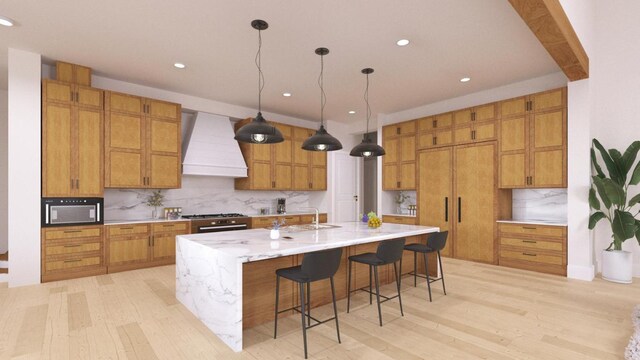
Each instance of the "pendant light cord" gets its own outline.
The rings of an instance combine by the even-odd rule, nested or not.
[[[371,113],[371,110],[368,98],[369,84],[369,74],[366,74],[366,88],[364,96],[364,98],[366,105],[366,117],[367,121],[366,126],[365,139],[368,140],[369,133],[368,129],[369,125],[369,121]]]
[[[259,45],[257,53],[256,52],[255,62],[258,69],[259,80],[258,83],[258,89],[259,101],[258,112],[261,112],[261,94],[264,87],[264,78],[263,73],[261,69],[261,49],[262,45],[261,30],[258,30],[259,36]]]
[[[326,95],[324,90],[323,75],[324,63],[323,61],[324,55],[321,55],[321,71],[318,79],[318,83],[321,91],[321,109],[320,107],[321,113],[321,126],[323,126],[323,113],[326,102]]]

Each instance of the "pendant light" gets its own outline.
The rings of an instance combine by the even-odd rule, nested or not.
[[[284,138],[281,132],[275,127],[266,122],[261,113],[261,95],[264,85],[264,79],[261,67],[261,48],[262,46],[261,31],[268,28],[268,23],[262,20],[253,20],[250,25],[258,31],[259,45],[255,60],[258,71],[258,93],[259,97],[258,102],[258,111],[257,115],[253,120],[236,131],[234,139],[241,142],[260,144],[267,144],[283,142]]]
[[[321,115],[321,123],[320,127],[316,132],[316,133],[304,141],[302,145],[302,149],[310,151],[333,151],[342,149],[342,145],[339,140],[329,134],[324,127],[323,113],[326,102],[326,96],[324,90],[323,77],[324,63],[323,59],[330,51],[326,48],[316,48],[315,53],[321,57],[321,69],[318,81],[320,87],[321,101],[320,113]]]
[[[369,75],[375,71],[371,68],[364,68],[361,72],[366,75],[367,80],[365,94],[364,98],[366,103],[366,117],[367,121],[366,126],[366,131],[364,134],[362,143],[353,148],[350,153],[351,156],[362,157],[374,157],[381,156],[385,155],[385,150],[380,146],[374,143],[372,143],[368,133],[368,129],[371,111],[368,98],[369,82]]]

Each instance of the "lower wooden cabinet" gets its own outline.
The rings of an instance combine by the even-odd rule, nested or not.
[[[500,252],[499,265],[540,272],[567,276],[567,228],[563,226],[554,226],[523,224],[499,223],[500,237]]]
[[[299,215],[284,215],[262,216],[252,217],[250,220],[250,228],[270,228],[275,220],[281,221],[284,220],[286,225],[292,225],[311,224],[315,219],[315,215],[309,214],[303,214]],[[327,214],[322,212],[319,216],[320,223],[327,223]]]
[[[182,221],[178,222],[140,223],[133,224],[106,225],[107,260],[108,272],[115,272],[175,263],[175,239],[176,235],[188,234],[190,230],[189,222]]]
[[[78,226],[76,227],[52,228],[45,228],[41,230],[41,274],[41,282],[46,282],[95,275],[105,274],[107,270],[104,253],[104,238],[102,226]]]

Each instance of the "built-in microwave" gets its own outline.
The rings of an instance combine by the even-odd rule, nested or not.
[[[41,205],[41,219],[42,227],[103,224],[104,211],[103,198],[42,198]]]

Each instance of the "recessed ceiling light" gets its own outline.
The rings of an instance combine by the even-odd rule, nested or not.
[[[14,26],[14,21],[9,18],[2,16],[0,16],[0,25],[8,27],[10,27]]]
[[[282,94],[284,97],[290,97],[293,95],[290,93],[286,92]]]
[[[354,114],[357,112],[353,110],[352,110],[347,112],[350,114]]]
[[[469,77],[464,77],[460,79],[460,82],[466,83],[464,82],[468,82],[472,79]]]
[[[402,40],[398,40],[397,43],[398,46],[405,46],[409,44],[411,42],[407,39],[400,39]]]
[[[185,69],[186,67],[186,65],[182,63],[174,63],[174,67],[175,67],[179,69]]]

